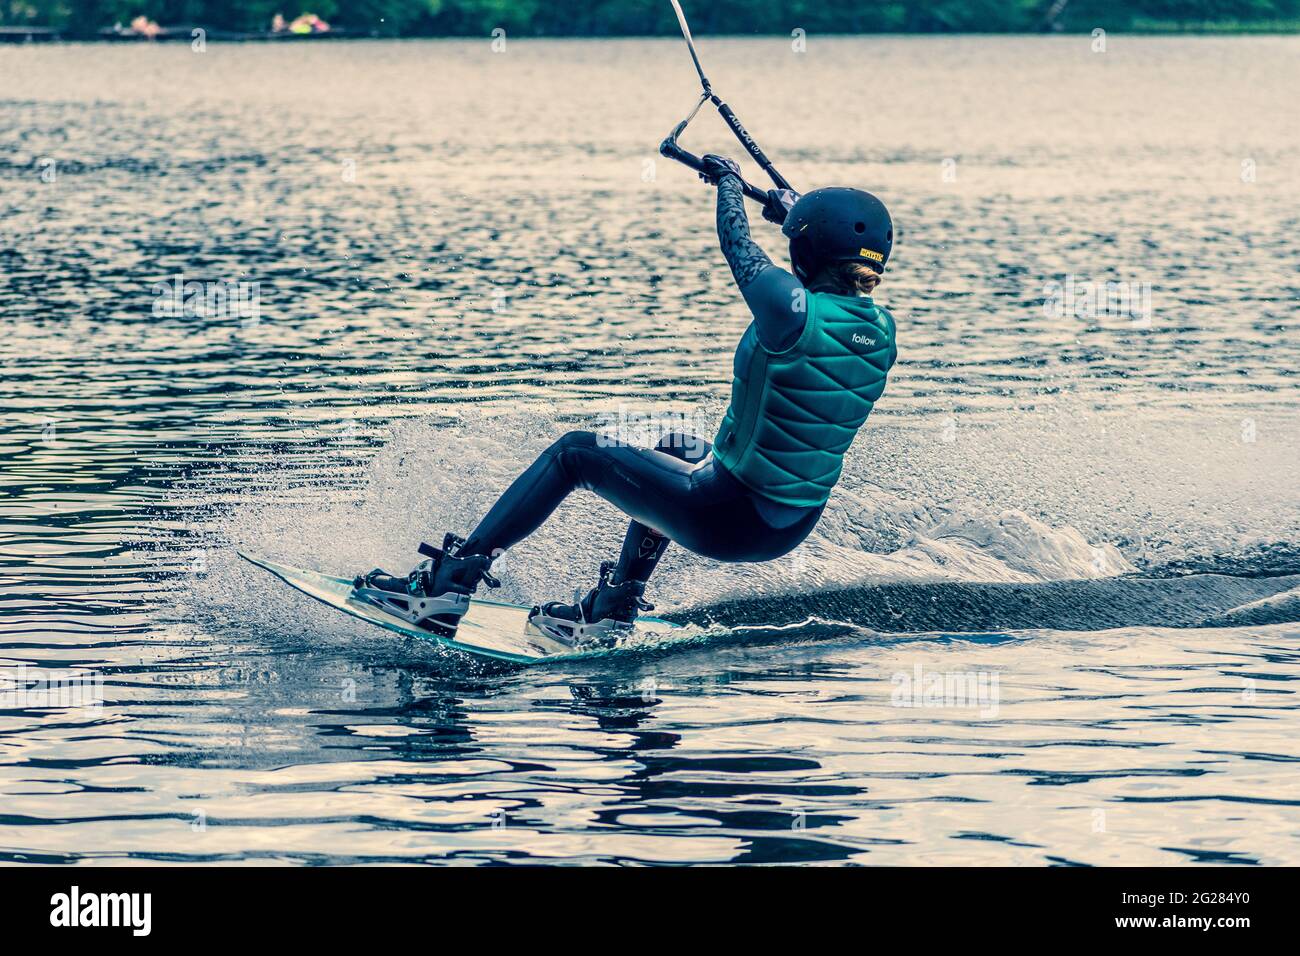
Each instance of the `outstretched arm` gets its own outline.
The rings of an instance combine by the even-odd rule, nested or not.
[[[755,280],[762,271],[775,267],[768,256],[751,238],[747,214],[744,204],[744,195],[739,178],[733,175],[727,175],[719,182],[716,220],[721,247],[737,283],[742,291]]]
[[[793,345],[802,332],[806,317],[806,293],[801,283],[790,273],[774,265],[768,256],[751,238],[740,180],[734,175],[726,175],[718,182],[717,227],[721,247],[737,284],[754,317],[760,342],[768,351],[781,351]]]

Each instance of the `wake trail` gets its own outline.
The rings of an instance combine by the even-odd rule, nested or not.
[[[1238,578],[1219,575],[1194,575],[1180,578],[1130,577],[1038,583],[902,582],[848,586],[774,596],[738,596],[664,614],[665,619],[704,626],[784,625],[814,618],[885,632],[972,632],[1039,629],[1089,631],[1132,626],[1199,627],[1300,622],[1300,575],[1271,578]]]

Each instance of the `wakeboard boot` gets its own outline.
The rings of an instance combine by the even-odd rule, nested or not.
[[[390,575],[378,568],[355,579],[352,597],[402,618],[415,626],[446,637],[452,637],[461,618],[469,608],[470,598],[480,582],[491,588],[499,587],[501,582],[489,573],[491,558],[485,555],[468,555],[461,557],[457,552],[465,540],[448,532],[440,550],[423,542],[417,550],[429,560],[423,561],[405,577]]]
[[[653,605],[642,600],[647,583],[629,579],[613,585],[612,574],[616,566],[615,562],[607,561],[601,564],[598,585],[583,598],[576,590],[573,604],[552,602],[534,607],[529,614],[528,623],[543,634],[569,646],[610,645],[632,633],[638,612],[653,610]]]

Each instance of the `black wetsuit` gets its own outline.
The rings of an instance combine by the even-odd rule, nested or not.
[[[793,550],[814,528],[825,506],[795,507],[776,502],[745,487],[712,457],[710,444],[693,435],[667,434],[653,450],[634,447],[585,431],[573,431],[560,438],[510,486],[475,529],[459,553],[494,555],[508,549],[537,529],[572,490],[589,489],[631,517],[614,580],[647,580],[671,539],[702,556],[729,562],[767,561]],[[751,239],[742,190],[738,178],[726,175],[718,186],[717,226],[722,249],[741,292],[754,317],[753,329],[764,347],[777,352],[797,342],[807,315],[796,304],[803,287],[792,274],[776,266]]]

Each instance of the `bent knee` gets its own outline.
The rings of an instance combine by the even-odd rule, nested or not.
[[[597,461],[602,457],[596,452],[601,441],[595,432],[575,430],[566,433],[558,439],[543,453],[543,457],[552,458],[564,473],[569,483],[574,487],[586,487],[590,485],[594,470],[598,469]]]
[[[553,443],[549,450],[559,453],[569,450],[591,448],[596,446],[599,437],[593,432],[580,430],[572,430],[563,435]]]

